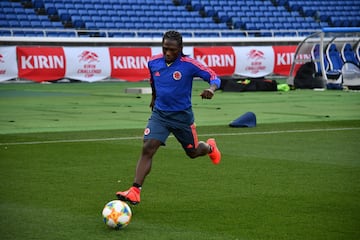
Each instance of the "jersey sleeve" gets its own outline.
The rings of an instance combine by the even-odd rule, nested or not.
[[[194,77],[199,77],[203,79],[203,80],[207,82],[211,85],[216,85],[218,89],[219,87],[220,89],[221,81],[220,79],[216,74],[211,68],[207,67],[196,60],[188,57],[186,57],[185,60],[186,61],[192,64],[194,68]]]

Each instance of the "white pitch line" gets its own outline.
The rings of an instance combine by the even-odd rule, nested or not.
[[[294,133],[303,133],[314,132],[337,131],[341,131],[360,130],[360,128],[330,128],[326,129],[316,129],[294,130],[273,131],[261,132],[257,132],[235,133],[230,133],[204,134],[200,134],[198,135],[199,137],[204,136],[230,136],[253,135],[264,135],[271,134]],[[107,138],[85,139],[71,139],[43,141],[21,142],[0,143],[0,146],[19,145],[32,145],[41,144],[64,143],[72,143],[85,142],[108,141],[114,141],[131,140],[142,139],[142,136],[139,136],[135,137],[129,137]],[[174,136],[169,136],[172,137]]]

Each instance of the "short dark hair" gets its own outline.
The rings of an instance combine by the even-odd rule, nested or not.
[[[178,45],[182,47],[183,46],[183,42],[181,33],[180,33],[176,31],[169,31],[165,32],[163,36],[163,41],[162,39],[163,43],[165,39],[169,39],[177,41]]]

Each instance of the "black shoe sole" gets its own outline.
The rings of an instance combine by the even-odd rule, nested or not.
[[[139,204],[139,202],[129,200],[129,199],[124,196],[120,195],[116,195],[119,200],[130,203],[130,204],[135,205]]]

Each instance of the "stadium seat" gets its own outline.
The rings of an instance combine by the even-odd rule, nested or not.
[[[71,21],[71,15],[69,14],[65,11],[60,11],[59,9],[59,15],[60,21],[64,22],[63,23]]]
[[[273,0],[274,3],[280,6],[286,6],[284,5],[288,4],[288,0]]]
[[[85,24],[83,20],[81,18],[72,16],[72,20],[73,26],[75,29],[80,29],[85,28]]]
[[[10,20],[9,22],[8,20],[8,25],[12,28],[17,28],[21,27],[20,22],[17,20]]]
[[[0,30],[0,36],[11,36],[11,31],[9,30]]]
[[[9,27],[8,21],[6,20],[0,20],[0,26],[1,28],[5,28]],[[7,32],[6,30],[5,32]]]
[[[299,11],[301,7],[302,6],[295,1],[289,1],[288,6],[288,7],[290,10],[291,11]]]
[[[42,0],[34,0],[33,3],[34,10],[35,9],[39,9],[44,8],[44,4]]]
[[[191,0],[191,6],[193,11],[199,11],[203,9],[203,5],[202,5],[200,0]]]
[[[231,15],[230,17],[229,12],[225,11],[226,10],[222,11],[223,10],[217,12],[217,16],[220,22],[229,22],[231,19]]]
[[[329,67],[327,71],[327,77],[330,79],[338,81],[341,81],[341,73],[343,65],[343,61],[341,57],[340,53],[337,49],[337,48],[336,44],[332,43],[330,43],[326,48],[326,58],[329,64]]]
[[[115,32],[114,34],[113,32],[113,37],[135,37],[135,34],[132,32]]]
[[[245,34],[241,32],[225,32],[220,35],[223,37],[245,37]]]
[[[350,89],[354,89],[359,90],[360,88],[360,62],[356,55],[356,53],[350,43],[344,43],[344,44],[341,50],[341,55],[344,62],[342,69],[342,77],[343,85],[348,87]]]
[[[336,44],[332,43],[328,45],[326,49],[326,56],[329,63],[329,70],[334,71],[341,71],[342,65],[343,67],[343,61],[341,57],[341,55],[337,48]]]
[[[356,56],[356,54],[352,47],[353,46],[349,43],[345,43],[342,48],[341,51],[341,56],[344,63],[346,62],[350,62],[356,64],[354,65],[360,66],[359,61]]]
[[[16,16],[18,21],[19,20],[21,22],[27,21],[28,19],[27,15],[25,14],[17,14]]]
[[[315,69],[316,75],[321,76],[322,74],[321,68],[320,55],[320,44],[315,44],[312,46],[311,53],[311,58],[312,60],[315,64]],[[324,65],[325,71],[327,71],[329,66],[328,62],[324,53]]]
[[[219,35],[215,32],[195,32],[195,37],[218,37]]]
[[[77,35],[73,32],[58,32],[58,36],[61,37],[74,37]]]
[[[312,6],[302,6],[300,9],[301,13],[305,16],[307,17],[310,16],[310,17],[314,16],[317,10],[318,9]]]
[[[96,23],[91,21],[87,21],[86,23],[85,21],[85,25],[86,29],[90,30],[94,30],[98,29]]]
[[[46,13],[50,16],[54,16],[59,14],[57,14],[57,9],[54,7],[49,7],[46,9]]]

